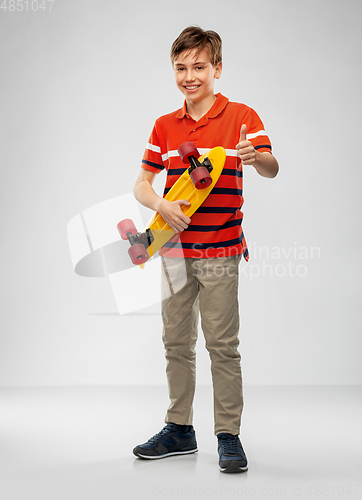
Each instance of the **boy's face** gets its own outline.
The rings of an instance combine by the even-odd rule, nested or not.
[[[196,48],[189,53],[186,51],[182,52],[173,62],[173,67],[175,75],[176,84],[180,90],[185,96],[187,100],[196,103],[206,98],[214,95],[214,80],[221,77],[222,63],[220,63],[215,67],[211,64],[208,50],[204,49],[197,54]]]

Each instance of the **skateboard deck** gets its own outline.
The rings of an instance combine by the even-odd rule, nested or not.
[[[212,166],[209,174],[210,178],[208,187],[200,188],[200,184],[196,183],[188,167],[175,183],[165,197],[169,201],[186,200],[190,202],[190,207],[182,206],[183,212],[190,218],[207,198],[220,176],[225,163],[226,155],[224,148],[220,147],[216,147],[198,158],[198,162],[202,165],[205,159]],[[176,234],[166,222],[163,218],[160,213],[156,212],[141,233],[135,234],[135,229],[130,220],[121,221],[117,226],[122,238],[124,239],[128,238],[131,244],[129,251],[130,256],[133,263],[144,267],[144,262],[150,258]],[[143,240],[147,256],[144,252],[144,258],[137,257],[136,253],[131,249]],[[133,233],[131,236],[129,231],[134,228]],[[137,259],[143,260],[138,264]]]

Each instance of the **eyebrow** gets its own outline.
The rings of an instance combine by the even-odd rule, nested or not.
[[[202,64],[206,64],[206,62],[202,61],[198,61],[192,64],[194,65],[194,66]],[[185,63],[175,63],[175,66],[185,66]]]

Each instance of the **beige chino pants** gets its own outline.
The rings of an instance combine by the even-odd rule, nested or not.
[[[205,344],[210,356],[214,401],[214,429],[215,435],[221,432],[239,434],[243,406],[242,383],[238,335],[239,326],[238,288],[240,256],[205,259],[180,259],[163,257],[162,290],[164,299],[162,300],[163,340],[167,364],[166,371],[169,391],[170,403],[164,422],[173,422],[180,425],[191,425],[193,420],[193,403],[196,380],[196,354],[195,349],[198,332],[198,317],[200,312],[202,329],[205,339]],[[172,290],[172,284],[186,267],[185,285],[175,294]]]

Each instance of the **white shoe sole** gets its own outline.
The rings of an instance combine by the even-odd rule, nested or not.
[[[233,473],[244,472],[248,470],[248,466],[241,467],[233,464],[230,464],[224,468],[222,468],[219,466],[221,472],[228,473]]]
[[[193,453],[198,452],[198,451],[197,447],[196,449],[185,451],[172,452],[162,455],[155,456],[145,455],[140,454],[142,453],[137,453],[136,456],[137,456],[144,459],[159,459],[169,457],[169,456],[180,455],[192,454]]]

